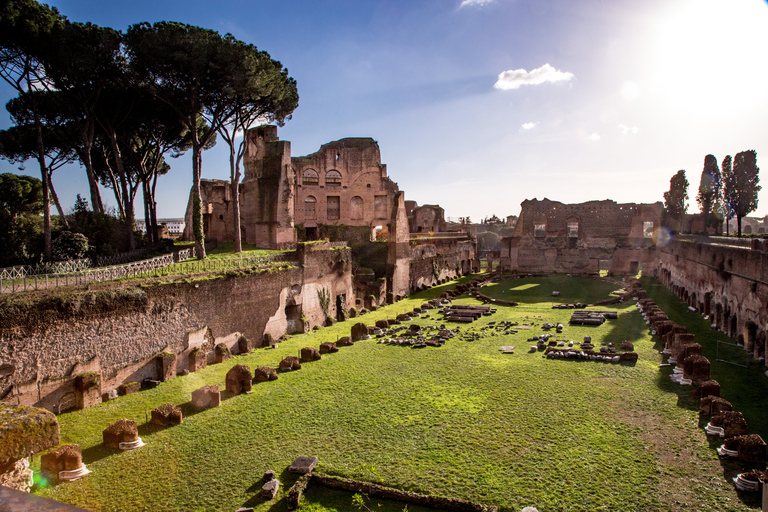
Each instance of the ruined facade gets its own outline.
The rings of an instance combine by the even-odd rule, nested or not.
[[[768,339],[768,245],[765,240],[758,241],[751,247],[738,247],[710,244],[687,240],[675,239],[657,249],[657,256],[650,271],[680,298],[709,318],[715,327],[744,345],[746,350],[757,359],[765,358]]]
[[[566,204],[546,199],[539,201],[535,199],[524,201],[512,236],[502,238],[500,257],[501,267],[509,270],[578,273],[593,273],[603,270],[634,273],[655,259],[655,246],[654,238],[661,226],[662,204],[619,204],[610,200],[589,202],[578,204]]]
[[[241,234],[244,242],[265,248],[287,248],[295,246],[297,240],[296,227],[303,228],[308,239],[317,239],[319,225],[357,226],[368,230],[370,238],[378,226],[386,225],[391,216],[393,201],[399,187],[387,177],[386,165],[382,164],[377,142],[370,138],[348,138],[324,144],[318,152],[306,156],[291,157],[290,141],[279,141],[276,126],[266,125],[249,130],[246,134],[246,151],[243,163],[244,175],[240,189]],[[231,182],[220,180],[201,180],[205,237],[221,241],[234,241]],[[191,201],[187,208],[185,238],[192,239]]]
[[[190,282],[178,282],[114,292],[70,291],[66,308],[59,309],[47,302],[31,303],[15,311],[0,330],[0,401],[16,405],[34,405],[57,413],[72,408],[90,406],[100,402],[102,395],[127,382],[141,382],[145,379],[164,380],[164,376],[197,369],[195,356],[201,356],[203,365],[215,362],[214,346],[222,343],[235,355],[243,350],[242,335],[250,347],[260,346],[287,333],[303,332],[326,322],[326,317],[339,318],[342,313],[355,305],[349,248],[330,243],[301,244],[281,270],[241,275],[221,275],[217,278]],[[94,391],[78,388],[78,376],[99,375],[91,382],[95,388],[95,399],[82,406],[84,392]],[[328,298],[324,306],[321,296]]]
[[[406,201],[406,210],[409,221],[409,228],[411,233],[430,233],[443,232],[447,231],[447,225],[445,218],[444,209],[437,205],[426,205],[418,206],[415,201]]]

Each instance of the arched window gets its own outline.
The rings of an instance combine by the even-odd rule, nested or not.
[[[316,219],[316,198],[312,196],[307,196],[305,199],[305,206],[304,215],[305,219]]]
[[[363,218],[363,200],[360,196],[355,196],[351,198],[350,205],[350,219],[355,220],[359,220]]]
[[[327,172],[325,179],[325,185],[329,187],[336,187],[341,186],[341,175],[337,170],[331,170]]]
[[[319,185],[319,179],[318,174],[315,170],[311,169],[307,169],[303,172],[302,181],[302,185]]]

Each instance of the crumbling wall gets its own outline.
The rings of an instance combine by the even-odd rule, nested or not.
[[[745,349],[757,358],[765,358],[768,339],[768,256],[766,244],[758,244],[757,248],[736,247],[702,243],[683,240],[674,240],[664,246],[659,247],[656,259],[649,271],[687,303],[709,317],[711,322],[720,330],[745,345]]]
[[[13,404],[37,405],[58,412],[60,405],[74,406],[74,376],[89,371],[100,373],[103,392],[125,381],[140,381],[145,378],[157,379],[159,373],[156,356],[165,350],[177,355],[177,371],[187,369],[188,352],[199,345],[210,353],[215,340],[233,348],[242,333],[258,347],[266,333],[277,339],[289,329],[289,323],[306,316],[311,324],[323,323],[324,316],[320,310],[316,292],[319,287],[329,288],[333,298],[344,294],[347,307],[354,305],[349,248],[322,247],[299,253],[300,265],[285,269],[245,275],[233,272],[214,278],[119,290],[68,292],[59,298],[42,301],[13,300],[4,303],[0,325],[0,399]]]
[[[395,197],[393,203],[388,242],[389,248],[388,256],[387,293],[393,298],[407,296],[410,291],[410,241],[409,228],[405,205],[404,192],[398,192]]]
[[[546,199],[539,201],[535,199],[523,201],[521,212],[512,236],[502,238],[500,255],[502,268],[512,270],[542,272],[595,273],[602,269],[614,272],[633,273],[654,260],[656,245],[652,234],[660,228],[662,207],[661,203],[647,204],[619,204],[610,200],[573,204],[566,204]]]

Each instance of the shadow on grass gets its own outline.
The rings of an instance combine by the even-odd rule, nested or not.
[[[91,464],[119,452],[119,450],[115,450],[107,447],[100,443],[96,445],[82,450],[82,460],[86,465]]]
[[[268,510],[271,512],[284,512],[287,508],[287,500],[286,495],[288,491],[302,475],[290,473],[286,468],[276,477],[280,483],[280,489],[283,495],[279,500],[275,501]],[[256,507],[271,500],[269,500],[260,496],[261,489],[264,484],[264,480],[258,479],[245,491],[249,494],[253,494],[253,496],[240,506],[244,508]]]

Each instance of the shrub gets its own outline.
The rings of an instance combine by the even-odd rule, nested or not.
[[[52,255],[54,260],[70,260],[81,259],[88,253],[89,245],[87,237],[80,233],[74,233],[70,231],[62,231],[57,238],[53,241],[52,250]]]

